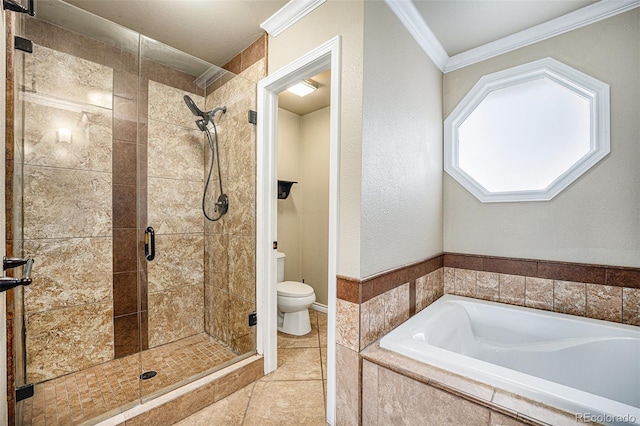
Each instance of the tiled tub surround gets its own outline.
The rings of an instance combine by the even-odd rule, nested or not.
[[[422,309],[442,295],[444,290],[442,274],[443,256],[439,255],[426,261],[415,264],[362,281],[341,277],[337,279],[336,324],[336,371],[340,372],[336,378],[336,422],[340,425],[354,425],[361,424],[361,363],[359,352],[380,337],[413,315],[418,307]]]
[[[371,425],[407,424],[442,425],[540,425],[544,424],[565,425],[576,424],[574,417],[482,383],[459,376],[381,348],[377,342],[362,352],[362,424]]]
[[[588,265],[446,253],[427,260],[364,280],[338,277],[337,292],[336,368],[342,372],[337,378],[336,401],[336,416],[339,424],[362,424],[361,411],[362,368],[359,352],[390,330],[446,293],[450,293],[513,304],[635,325],[640,325],[640,269],[592,265]]]
[[[449,294],[442,297],[426,309],[386,335],[379,342],[381,347],[463,377],[490,385],[493,389],[506,391],[539,402],[540,406],[555,407],[571,416],[575,413],[595,413],[640,418],[638,378],[640,371],[639,358],[640,328],[632,326],[571,316]],[[526,412],[527,417],[538,418],[534,413]],[[616,357],[616,362],[602,362]],[[505,405],[515,411],[519,409]]]

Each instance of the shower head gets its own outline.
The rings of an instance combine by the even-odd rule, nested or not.
[[[207,124],[209,119],[209,115],[198,108],[195,103],[191,98],[190,96],[186,95],[184,95],[183,99],[190,110],[195,116],[199,116],[203,120],[205,125]]]
[[[208,112],[204,112],[197,107],[195,103],[190,96],[184,95],[183,99],[190,110],[194,115],[200,117],[200,119],[196,120],[196,124],[201,131],[205,131],[210,120],[213,124],[215,114],[218,112],[226,113],[226,106],[216,108]]]

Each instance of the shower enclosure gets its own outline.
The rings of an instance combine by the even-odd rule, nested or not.
[[[16,34],[33,41],[33,53],[15,51],[15,114],[13,236],[14,256],[34,257],[33,284],[16,291],[16,309],[14,333],[16,386],[34,385],[34,396],[17,402],[16,424],[73,424],[98,421],[255,353],[255,330],[246,321],[255,308],[255,128],[247,121],[248,111],[255,108],[256,81],[264,76],[264,60],[236,75],[59,1],[40,1],[36,19],[24,15],[17,24]],[[212,154],[206,137],[182,99],[187,95],[205,112],[224,105],[227,112],[215,116],[219,150],[205,204],[213,213],[221,178],[228,197],[228,213],[215,223],[205,220],[201,206]]]

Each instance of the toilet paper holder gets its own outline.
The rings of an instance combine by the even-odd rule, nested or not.
[[[286,199],[289,195],[292,185],[299,182],[292,181],[280,180],[278,180],[278,199]]]

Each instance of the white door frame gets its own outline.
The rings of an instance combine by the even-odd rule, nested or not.
[[[276,251],[273,246],[277,236],[277,136],[278,94],[298,81],[311,77],[327,69],[331,70],[330,119],[328,267],[328,320],[327,343],[327,422],[335,425],[335,396],[336,382],[335,359],[336,283],[338,251],[338,180],[340,124],[340,77],[341,37],[337,36],[265,78],[258,83],[257,168],[256,266],[258,323],[257,328],[257,351],[264,356],[264,373],[268,374],[277,368],[277,328]]]

